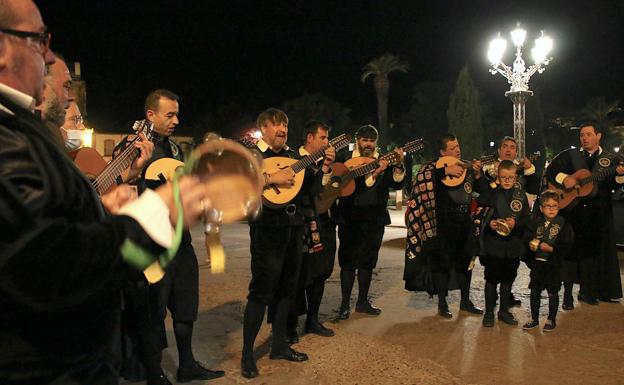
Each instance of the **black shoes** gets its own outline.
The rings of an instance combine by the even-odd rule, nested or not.
[[[461,302],[460,305],[460,311],[465,311],[472,314],[483,314],[483,310],[479,308],[478,308],[470,301],[466,302]]]
[[[241,375],[246,378],[251,379],[257,377],[259,374],[254,358],[246,359],[243,357],[241,360]]]
[[[316,324],[308,326],[306,324],[305,332],[307,333],[316,334],[320,336],[327,337],[331,337],[335,335],[334,331],[328,328],[327,328],[317,321]]]
[[[484,327],[493,327],[494,325],[494,314],[491,312],[485,312],[484,315],[482,323],[483,328]]]
[[[531,320],[531,321],[524,324],[523,327],[524,330],[529,330],[539,326],[539,322],[536,320]]]
[[[156,377],[151,377],[153,378],[148,377],[146,383],[148,385],[172,385],[172,384],[168,379],[164,373],[162,373]]]
[[[583,302],[588,304],[591,305],[598,305],[599,303],[599,301],[595,298],[591,296],[583,294],[579,294],[578,297],[577,296],[579,302]]]
[[[294,362],[300,362],[309,360],[307,354],[300,352],[298,352],[291,348],[287,347],[281,352],[275,352],[271,351],[269,359],[274,360],[286,360]]]
[[[374,307],[370,301],[371,300],[367,300],[364,302],[359,302],[356,304],[355,311],[360,313],[369,314],[367,315],[377,316],[381,313],[381,309]]]
[[[500,321],[505,323],[509,325],[516,326],[518,325],[518,321],[514,318],[513,314],[508,311],[499,311],[497,316]]]
[[[522,304],[521,300],[514,297],[513,294],[512,294],[510,298],[509,306],[512,307],[521,307],[522,305]]]
[[[555,330],[556,326],[556,322],[552,320],[549,320],[549,322],[545,324],[544,328],[543,329],[544,332],[550,332]]]
[[[338,316],[337,318],[341,320],[345,320],[349,318],[350,316],[350,304],[344,305],[345,304],[341,305],[338,311]]]
[[[177,382],[183,383],[188,382],[195,380],[210,380],[222,377],[224,376],[225,372],[221,370],[215,370],[215,371],[205,368],[195,361],[194,365],[189,368],[179,368],[177,372]]]
[[[452,318],[452,314],[449,309],[447,304],[445,303],[443,304],[439,304],[437,314],[442,317],[446,319],[450,319]]]
[[[562,305],[562,309],[568,311],[573,310],[574,308],[574,306],[573,301],[569,302],[569,303],[565,301],[564,302]]]

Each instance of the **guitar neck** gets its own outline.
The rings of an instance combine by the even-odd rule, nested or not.
[[[592,175],[585,178],[579,180],[579,185],[583,186],[583,185],[594,182],[599,182],[611,177],[615,175],[616,171],[617,170],[613,167],[614,168],[609,168],[592,174]]]
[[[337,151],[342,148],[347,144],[349,140],[349,135],[343,134],[333,139],[326,145],[317,150],[294,163],[291,167],[295,173],[297,173],[317,162],[317,160],[325,155],[325,151],[330,147],[335,147]]]
[[[301,171],[315,163],[320,157],[324,156],[325,152],[329,145],[325,145],[320,149],[306,156],[293,164],[291,167],[296,174]]]
[[[121,154],[109,163],[105,169],[99,174],[93,182],[93,186],[100,195],[108,191],[116,182],[117,177],[120,176],[123,171],[130,166],[135,158],[140,154],[140,150],[133,146],[134,141],[131,141]]]

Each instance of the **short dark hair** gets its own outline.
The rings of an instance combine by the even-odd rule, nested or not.
[[[365,125],[360,127],[359,127],[355,133],[356,139],[365,138],[370,139],[377,140],[379,134],[377,129],[374,126],[370,125]]]
[[[512,170],[515,172],[517,168],[516,164],[513,161],[509,160],[503,160],[499,163],[498,168],[498,172],[500,175],[500,171],[503,170]]]
[[[277,124],[282,123],[287,126],[289,121],[287,116],[285,112],[279,109],[275,108],[269,108],[264,111],[260,113],[257,119],[256,123],[258,128],[265,126],[268,121],[272,122],[270,123]]]
[[[540,205],[543,205],[545,201],[551,199],[556,201],[559,202],[560,198],[558,193],[556,191],[552,190],[544,190],[540,195]]]
[[[511,136],[506,136],[502,138],[499,144],[499,148],[501,147],[503,143],[507,141],[511,141],[517,146],[518,143],[517,142],[516,138],[515,138]]]
[[[587,127],[593,127],[595,134],[601,133],[602,131],[601,127],[600,126],[597,121],[593,120],[587,120],[580,122],[578,126],[579,132],[584,128]]]
[[[457,137],[453,134],[449,133],[445,133],[438,139],[437,143],[438,151],[442,151],[446,150],[447,144],[448,142],[452,141],[457,140]]]
[[[306,143],[308,134],[315,135],[318,131],[320,129],[330,132],[330,127],[324,123],[320,121],[316,120],[310,120],[304,124],[303,134],[302,139],[304,144]]]
[[[162,97],[175,101],[178,101],[179,99],[178,95],[169,90],[165,89],[158,89],[153,91],[146,97],[144,109],[146,114],[148,110],[157,111],[159,106],[159,102]]]

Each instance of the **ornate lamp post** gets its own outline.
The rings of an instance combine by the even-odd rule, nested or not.
[[[505,95],[511,99],[513,103],[514,129],[514,137],[518,144],[518,156],[521,160],[525,155],[525,108],[526,100],[534,93],[528,89],[528,83],[530,78],[535,72],[542,73],[552,58],[547,56],[551,49],[553,44],[552,39],[542,34],[539,38],[535,40],[535,47],[531,50],[535,63],[527,69],[522,58],[522,49],[526,36],[526,31],[518,26],[515,30],[511,32],[511,36],[513,43],[516,48],[515,60],[512,68],[502,62],[502,57],[507,44],[506,40],[499,36],[491,41],[488,52],[488,57],[492,65],[490,71],[494,76],[497,72],[505,77],[511,86]]]

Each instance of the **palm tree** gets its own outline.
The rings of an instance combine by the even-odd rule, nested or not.
[[[608,114],[619,109],[619,101],[606,102],[605,97],[595,97],[588,101],[586,105],[582,110],[582,111],[586,117],[595,121],[603,129],[608,129],[609,121]]]
[[[582,111],[586,117],[595,121],[596,121],[601,130],[611,133],[611,137],[604,138],[605,135],[603,133],[603,146],[608,142],[614,142],[610,144],[619,145],[624,137],[621,131],[621,127],[614,127],[608,115],[619,110],[619,101],[616,100],[611,102],[607,102],[604,97],[596,97],[589,100],[586,105],[582,110]]]
[[[388,120],[388,108],[389,80],[388,75],[396,71],[407,72],[409,68],[409,64],[397,56],[387,53],[371,61],[363,67],[363,72],[360,80],[364,83],[370,75],[374,77],[374,85],[377,96],[378,108],[378,122],[380,134],[387,132]]]

